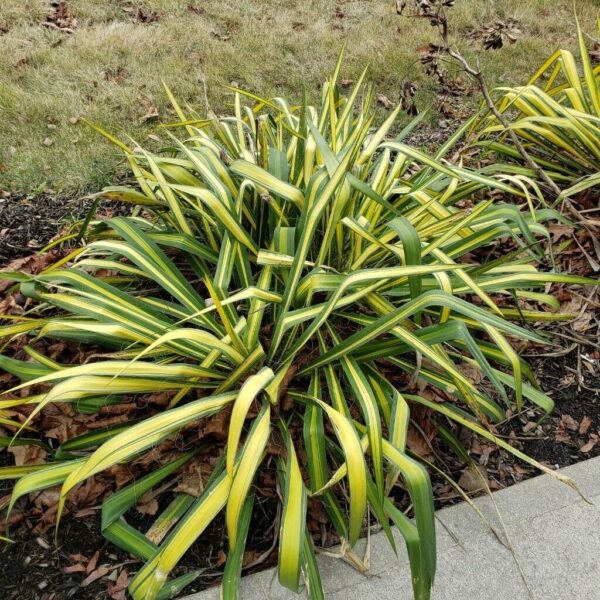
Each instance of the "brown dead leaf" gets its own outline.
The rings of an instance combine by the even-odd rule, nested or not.
[[[108,485],[103,481],[97,478],[92,478],[87,480],[82,484],[73,492],[70,494],[69,498],[73,505],[79,508],[88,507],[95,504],[109,489]]]
[[[167,407],[175,393],[167,391],[168,392],[159,392],[145,396],[144,398],[144,402],[160,408],[164,408]],[[161,141],[157,136],[148,135],[149,138],[155,138],[155,141]]]
[[[563,414],[560,418],[561,424],[567,429],[571,431],[578,431],[579,427],[579,423],[569,414]]]
[[[600,64],[600,42],[594,42],[589,52],[589,55],[592,62],[595,66]]]
[[[69,554],[69,559],[73,562],[85,562],[86,564],[89,562],[89,558],[86,556],[80,553],[77,553],[73,554]]]
[[[410,450],[422,458],[430,457],[433,454],[429,443],[419,431],[412,426],[409,426],[407,436],[407,445]]]
[[[144,7],[139,7],[136,14],[136,20],[143,24],[150,24],[158,21],[162,15],[162,13],[143,8]]]
[[[151,99],[147,96],[144,95],[140,97],[140,102],[147,112],[141,117],[141,122],[144,123],[149,121],[158,120],[159,116],[158,110]]]
[[[120,85],[124,83],[127,77],[127,73],[125,69],[120,65],[117,69],[108,69],[104,71],[104,78],[107,82],[115,84]]]
[[[578,431],[580,435],[587,433],[592,423],[592,419],[588,416],[584,416],[580,422]]]
[[[388,110],[393,108],[394,107],[394,103],[386,96],[382,94],[378,94],[377,97],[377,103],[379,104]]]
[[[98,560],[99,560],[100,552],[98,549],[90,559],[86,567],[86,573],[88,574],[92,572],[96,567]]]
[[[82,564],[81,563],[77,563],[77,564],[62,568],[63,573],[68,574],[81,572],[85,572],[86,571],[86,567]]]
[[[95,516],[98,511],[101,507],[91,507],[89,508],[85,508],[82,510],[77,511],[74,515],[76,519],[85,519],[92,516]]]
[[[105,566],[107,565],[102,565],[92,572],[80,583],[80,587],[87,587],[87,586],[108,574],[111,570],[111,567]]]
[[[209,435],[213,436],[219,440],[223,440],[227,439],[228,433],[228,427],[231,410],[223,410],[212,417],[207,419],[202,431],[202,435],[205,436]]]
[[[182,492],[198,497],[200,496],[204,489],[204,483],[201,468],[197,466],[185,470],[178,484],[175,488],[174,492]]]
[[[243,566],[245,567],[256,561],[261,558],[265,551],[255,550],[250,550],[245,552],[244,553],[242,563]]]
[[[118,464],[114,465],[105,471],[106,474],[114,479],[116,488],[118,489],[122,487],[133,479],[137,473],[137,469],[135,469],[132,465],[124,464]]]
[[[0,315],[18,314],[22,314],[24,310],[24,306],[22,306],[22,300],[27,300],[18,292],[14,292],[16,293],[6,295],[4,299],[0,300]],[[0,380],[4,376],[0,374]],[[2,236],[2,232],[0,232],[0,239]],[[4,375],[9,375],[6,373]]]
[[[199,6],[196,4],[188,4],[187,9],[191,12],[197,15],[204,15],[206,11],[203,7]]]
[[[552,236],[552,241],[554,243],[565,237],[570,238],[574,231],[573,227],[561,224],[551,224],[548,229]]]
[[[459,365],[459,369],[473,384],[478,385],[483,381],[483,374],[482,370],[475,366],[467,363],[462,363]]]
[[[43,24],[46,27],[59,30],[65,33],[72,33],[77,26],[77,22],[68,6],[66,0],[54,0],[50,3],[54,10],[51,15],[47,16]]]
[[[49,508],[54,506],[58,504],[60,496],[60,486],[56,486],[51,488],[44,490],[37,495],[34,500],[34,505],[38,508]]]
[[[226,553],[221,549],[217,552],[217,557],[214,566],[218,568],[224,564],[226,563],[227,557]]]
[[[157,499],[153,497],[148,498],[146,493],[140,500],[140,501],[135,507],[137,511],[141,514],[154,515],[157,513],[159,507]]]
[[[598,441],[598,436],[590,436],[590,438],[586,444],[579,448],[580,453],[587,453],[591,451],[594,447]]]
[[[485,490],[485,484],[488,480],[488,476],[487,471],[484,466],[472,462],[462,474],[457,484],[465,491],[472,493]]]
[[[505,41],[510,44],[514,44],[522,33],[518,26],[518,21],[510,18],[505,21],[498,19],[490,23],[472,31],[469,35],[471,39],[480,41],[486,50],[495,49],[499,49],[503,47]]]
[[[48,252],[43,254],[33,254],[28,256],[15,259],[11,261],[6,265],[2,267],[2,270],[7,271],[18,271],[31,274],[37,274],[51,263],[58,258],[58,255],[52,252]],[[4,291],[12,285],[14,285],[9,281],[0,281],[0,293]]]
[[[107,587],[108,594],[112,600],[126,600],[126,590],[128,583],[128,575],[127,571],[124,567],[119,573],[118,577],[114,583],[109,583]]]
[[[47,453],[42,447],[31,445],[24,445],[22,446],[15,446],[8,448],[8,451],[13,454],[15,461],[15,465],[18,466],[36,464],[44,464]]]

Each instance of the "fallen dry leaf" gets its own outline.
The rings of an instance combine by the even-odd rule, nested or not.
[[[10,262],[6,265],[2,267],[2,271],[18,271],[33,274],[37,274],[51,263],[59,257],[54,252],[48,252],[43,254],[35,254],[15,259]],[[4,291],[14,284],[12,282],[5,280],[0,280],[0,293]]]
[[[96,567],[100,555],[100,551],[97,550],[94,554],[90,559],[86,567],[86,573],[88,574],[92,572]]]
[[[470,463],[466,470],[462,474],[458,481],[458,485],[464,490],[472,493],[485,490],[486,485],[485,484],[488,480],[488,475],[485,467],[476,463]]]
[[[148,24],[153,23],[158,21],[162,15],[162,13],[143,8],[144,7],[139,7],[137,11],[136,16],[137,21],[144,24]]]
[[[106,483],[96,478],[91,478],[81,485],[73,492],[70,494],[69,499],[74,506],[82,508],[93,505],[108,491],[109,487]]]
[[[86,567],[82,564],[81,563],[77,563],[77,564],[63,568],[63,572],[66,574],[81,572],[85,572],[86,571]]]
[[[431,441],[435,435],[435,432],[427,435],[426,439],[422,432],[427,431],[422,428],[419,430],[411,424],[408,429],[407,436],[407,445],[410,450],[422,458],[426,458],[432,455]]]
[[[143,496],[140,501],[135,507],[140,514],[155,515],[158,511],[159,506],[156,498],[151,498],[145,501]]]
[[[562,414],[560,420],[562,425],[567,429],[573,431],[577,431],[579,428],[579,424],[572,416],[567,414]]]
[[[382,94],[378,94],[380,95],[377,95],[377,100],[378,104],[379,104],[388,110],[393,108],[394,107],[394,103],[386,96]]]
[[[195,466],[195,468],[187,470],[183,473],[182,477],[173,491],[178,492],[186,493],[196,497],[200,496],[204,489],[204,483],[202,475],[201,468]]]
[[[46,27],[57,29],[66,33],[72,33],[77,25],[77,21],[74,17],[67,4],[66,0],[53,0],[51,3],[53,10],[52,14],[46,17],[46,19],[43,24]]]
[[[48,508],[57,505],[59,501],[60,495],[60,486],[57,486],[44,490],[37,495],[34,500],[34,505],[39,508],[43,507]]]
[[[126,590],[128,582],[128,575],[127,571],[124,567],[120,572],[115,582],[108,584],[107,589],[109,595],[112,600],[126,600]]]
[[[143,106],[147,112],[141,117],[141,122],[144,123],[150,121],[157,120],[159,116],[158,110],[152,101],[148,96],[140,96],[140,102]]]
[[[230,414],[231,410],[223,410],[207,420],[202,431],[203,436],[211,435],[220,440],[224,440],[227,439]]]
[[[580,422],[578,431],[580,435],[587,433],[592,423],[592,419],[588,416],[584,416]]]
[[[89,562],[89,561],[88,557],[80,553],[75,553],[77,554],[71,554],[69,555],[69,559],[74,562]]]
[[[587,443],[582,446],[579,450],[582,453],[587,453],[591,451],[594,447],[598,441],[598,438],[594,439],[590,437],[590,438]]]
[[[43,464],[48,453],[42,448],[38,446],[28,445],[24,445],[22,446],[14,446],[8,449],[9,452],[13,454],[15,461],[15,465],[18,466],[36,464]]]
[[[112,570],[108,566],[102,565],[95,570],[91,573],[80,583],[80,587],[86,587],[95,581],[103,577],[108,574]]]

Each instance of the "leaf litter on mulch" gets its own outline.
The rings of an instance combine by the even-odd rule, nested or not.
[[[117,466],[81,486],[71,495],[55,547],[52,535],[59,489],[40,492],[20,501],[9,519],[10,533],[16,543],[0,546],[0,563],[12,567],[0,570],[0,586],[9,600],[57,600],[67,598],[124,600],[127,580],[142,564],[104,540],[99,529],[99,511],[103,498],[183,450],[211,439],[212,450],[188,464],[175,486],[147,496],[125,515],[130,524],[147,533],[157,513],[166,507],[178,490],[198,496],[226,438],[227,419],[222,415],[203,421],[200,426],[148,453],[133,465]],[[540,422],[541,413],[530,407],[519,415],[507,410],[506,420],[496,427],[496,433],[544,464],[556,469],[600,454],[600,391],[599,299],[597,289],[590,292],[555,285],[551,290],[561,302],[561,311],[575,315],[569,323],[543,325],[553,340],[549,347],[532,345],[525,349],[541,386],[555,400],[555,413]],[[491,490],[500,489],[537,474],[534,469],[517,461],[507,452],[459,427],[452,430],[474,462],[469,466],[438,439],[431,412],[414,406],[407,444],[412,453],[437,464],[470,495],[482,493],[481,478]],[[45,255],[31,253],[62,234],[70,223],[85,216],[92,202],[66,203],[56,199],[38,200],[0,198],[0,262],[1,268],[38,272],[69,250],[60,247]],[[170,398],[158,394],[142,400],[126,397],[120,405],[104,407],[97,415],[82,415],[67,405],[49,405],[34,422],[50,448],[87,430],[112,425],[162,410]],[[273,565],[277,559],[278,495],[272,461],[261,470],[244,563],[247,572]],[[198,591],[218,582],[227,552],[227,538],[223,518],[217,518],[185,555],[174,575],[198,568],[203,573],[186,591]],[[594,277],[598,247],[589,231],[558,225],[549,228],[560,271]],[[52,344],[42,340],[35,344],[54,359],[69,365],[93,359],[93,349],[61,342]],[[310,502],[308,527],[320,546],[329,547],[338,541],[319,502]],[[45,451],[37,446],[22,446],[0,454],[1,464],[29,464],[46,460]],[[460,501],[461,495],[440,474],[431,474],[437,507]],[[30,302],[15,289],[1,300],[0,313],[22,314]],[[404,376],[398,376],[398,385],[413,392],[433,396],[441,394]],[[8,351],[23,360],[27,336],[19,336]],[[392,493],[401,509],[410,508],[406,494],[400,485]],[[114,205],[100,208],[100,217],[124,212],[128,209]],[[7,501],[12,484],[0,481],[0,506]],[[515,249],[506,241],[492,249],[491,258]],[[10,376],[0,374],[0,389],[7,389],[17,382]],[[10,417],[24,420],[28,412],[19,408]],[[519,300],[521,309],[540,309],[537,305]],[[8,428],[0,434],[13,435]]]

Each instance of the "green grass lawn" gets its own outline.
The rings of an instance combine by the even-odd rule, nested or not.
[[[266,96],[279,95],[301,99],[303,84],[312,95],[332,68],[343,43],[347,43],[347,57],[341,77],[353,80],[367,63],[377,92],[397,103],[405,80],[418,82],[417,106],[421,109],[436,105],[435,82],[423,75],[416,50],[437,36],[428,23],[396,15],[394,0],[286,0],[151,0],[124,2],[117,0],[68,0],[69,15],[57,25],[73,28],[71,34],[43,23],[54,14],[50,0],[0,0],[0,189],[33,194],[44,192],[73,195],[96,189],[109,182],[121,167],[113,147],[80,123],[72,123],[81,115],[119,135],[130,135],[147,145],[149,135],[161,137],[157,119],[144,121],[144,117],[154,108],[163,122],[173,118],[160,82],[164,79],[182,102],[194,106],[201,115],[211,110],[218,114],[231,99],[223,85],[232,82]],[[576,48],[572,0],[457,0],[451,20],[458,47],[484,70],[491,85],[523,83],[556,47]],[[494,51],[486,51],[466,34],[497,18],[515,18],[522,33],[517,42]],[[594,35],[598,5],[595,0],[578,0],[574,4],[585,31]],[[455,105],[470,111],[477,101],[476,97],[459,97]],[[435,108],[429,113],[430,126],[435,127],[438,117]]]

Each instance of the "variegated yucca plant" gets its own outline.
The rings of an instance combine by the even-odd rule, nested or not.
[[[587,189],[600,187],[600,64],[594,64],[591,51],[587,49],[584,34],[578,25],[577,30],[580,60],[580,67],[574,55],[569,50],[559,49],[552,54],[534,75],[525,87],[498,87],[498,110],[521,141],[528,154],[562,190],[557,201],[574,196]],[[493,115],[486,115],[475,123],[476,138],[475,145],[491,150],[510,161],[523,163],[523,158],[507,133],[505,125]],[[523,174],[535,177],[535,172],[525,166],[517,170]],[[495,169],[515,170],[515,166],[495,165]],[[600,34],[600,18],[598,24]]]
[[[123,150],[135,177],[135,186],[107,188],[101,197],[135,204],[133,216],[86,222],[83,245],[38,275],[3,273],[37,303],[25,316],[6,316],[0,334],[7,349],[15,335],[72,340],[88,346],[92,357],[82,365],[59,364],[28,344],[29,360],[18,360],[5,351],[0,367],[24,380],[0,401],[0,410],[29,407],[28,429],[49,403],[70,403],[77,410],[92,413],[131,398],[166,392],[169,406],[149,411],[146,406],[132,422],[69,439],[57,449],[50,464],[3,468],[2,477],[17,477],[10,506],[27,494],[60,484],[59,515],[74,487],[114,465],[133,462],[169,438],[179,438],[180,454],[105,500],[101,514],[104,536],[145,562],[128,587],[134,600],[166,598],[195,577],[194,572],[169,580],[170,571],[222,510],[229,542],[222,586],[224,599],[237,598],[244,549],[260,472],[275,471],[282,508],[278,542],[278,572],[280,584],[297,592],[303,581],[311,599],[323,598],[313,539],[307,528],[307,499],[321,502],[345,551],[357,542],[373,514],[395,549],[392,527],[398,529],[407,546],[415,598],[428,599],[434,579],[436,559],[432,487],[423,461],[406,449],[411,405],[427,407],[446,438],[459,425],[547,471],[494,434],[492,424],[503,420],[509,405],[520,411],[526,402],[546,413],[553,408],[509,340],[543,340],[530,323],[566,317],[557,313],[519,307],[518,299],[556,310],[557,300],[539,290],[550,282],[587,283],[587,279],[536,270],[534,263],[543,253],[538,241],[548,234],[542,222],[557,216],[550,210],[521,209],[527,194],[514,175],[489,177],[442,159],[462,135],[460,131],[431,158],[402,142],[410,128],[389,137],[399,110],[394,110],[380,127],[374,128],[373,91],[364,85],[364,73],[347,98],[336,85],[340,64],[323,88],[320,109],[234,90],[235,106],[231,117],[200,119],[184,112],[168,92],[179,120],[166,126],[170,144],[157,154],[128,146],[103,132]],[[126,522],[125,513],[148,491],[177,477],[179,469],[206,445],[190,441],[189,430],[219,411],[226,417],[226,443],[213,442],[208,450],[221,455],[200,496],[179,492],[151,527],[161,535],[146,536]],[[487,245],[509,238],[517,250],[485,264],[473,261]],[[413,512],[404,514],[393,501],[404,493]],[[499,191],[514,199],[513,205],[494,201]],[[485,386],[474,383],[474,371],[487,381]],[[23,428],[6,417],[4,425]]]

